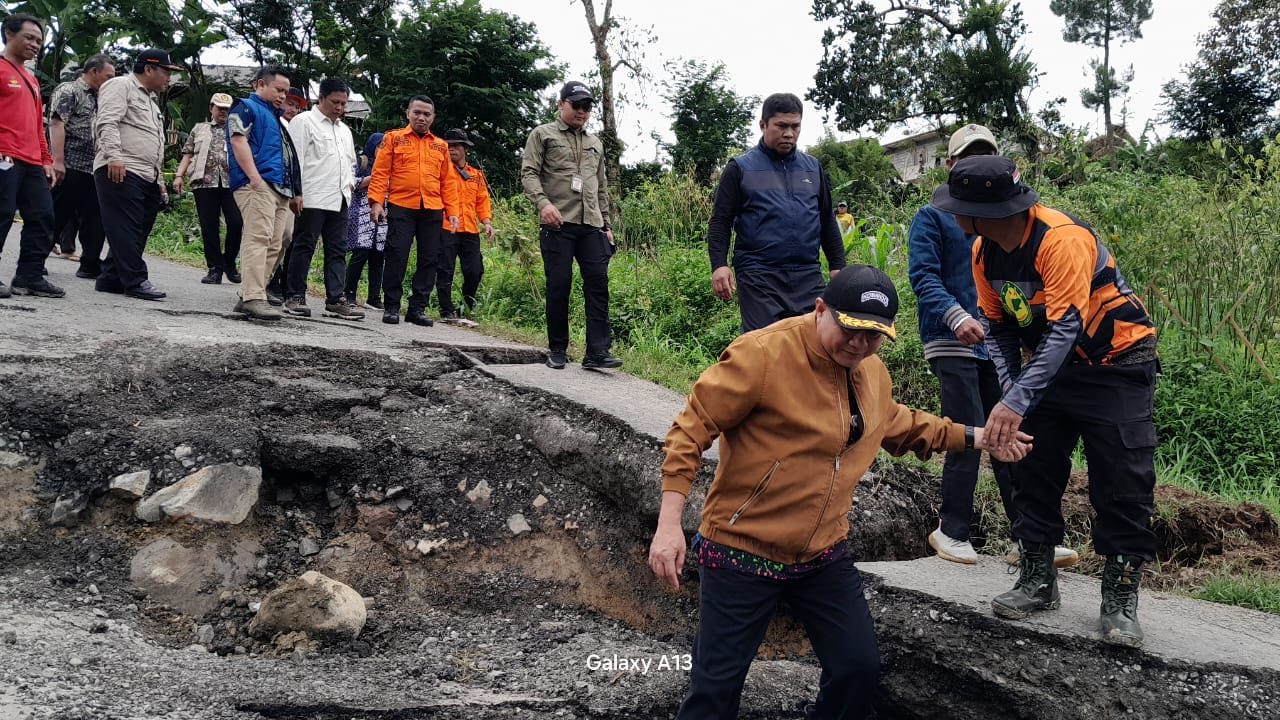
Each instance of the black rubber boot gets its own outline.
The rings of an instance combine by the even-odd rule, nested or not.
[[[992,608],[995,615],[1010,619],[1024,619],[1034,611],[1056,609],[1062,605],[1056,580],[1057,572],[1054,563],[1055,546],[1051,544],[1038,544],[1019,540],[1020,556],[1018,581],[1011,590],[992,599]]]
[[[1100,629],[1102,641],[1107,644],[1132,648],[1139,648],[1143,642],[1143,634],[1138,617],[1138,603],[1143,559],[1130,556],[1108,556],[1104,565],[1101,591],[1102,597],[1100,616]]]

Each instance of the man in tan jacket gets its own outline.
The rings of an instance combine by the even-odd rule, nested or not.
[[[896,339],[897,292],[886,274],[870,266],[850,266],[840,272],[816,301],[814,311],[741,336],[700,377],[666,437],[662,506],[649,557],[650,567],[663,582],[676,588],[687,550],[680,519],[703,452],[720,437],[720,460],[691,549],[700,565],[701,615],[693,652],[691,686],[677,718],[736,718],[743,681],[777,604],[784,598],[804,624],[824,672],[814,711],[817,717],[850,719],[870,716],[880,665],[874,630],[858,572],[846,545],[852,493],[881,448],[896,456],[912,451],[922,458],[944,450],[984,449],[982,429],[955,424],[894,402],[888,371],[876,354],[885,338]],[[995,455],[1012,462],[1027,453],[1031,437],[1021,434]]]

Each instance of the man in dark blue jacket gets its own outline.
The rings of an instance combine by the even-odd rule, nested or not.
[[[924,355],[940,384],[942,414],[958,423],[981,426],[1002,393],[995,368],[985,344],[985,334],[978,320],[977,297],[972,268],[973,236],[964,234],[952,215],[928,205],[919,210],[911,224],[909,239],[909,278],[918,300],[917,313]],[[966,564],[976,563],[977,555],[968,538],[981,455],[979,451],[947,452],[943,473],[939,527],[927,539],[940,558]],[[988,128],[971,123],[954,132],[948,144],[947,168],[965,157],[999,154],[996,139]],[[1007,515],[1013,520],[1012,483],[1008,465],[992,460],[992,468]],[[1068,548],[1056,548],[1055,561],[1060,568],[1074,564],[1079,556]]]
[[[762,138],[756,147],[729,161],[720,178],[709,227],[708,242],[714,293],[723,300],[731,300],[737,290],[743,333],[768,326],[778,320],[807,313],[826,286],[819,259],[819,248],[826,254],[831,276],[847,265],[840,230],[833,211],[830,181],[817,159],[797,149],[803,109],[800,99],[792,94],[774,94],[764,100],[760,123]],[[728,265],[731,229],[734,235],[732,269]]]
[[[297,154],[284,127],[278,120],[289,86],[289,74],[280,67],[264,67],[258,71],[253,84],[254,93],[233,105],[226,127],[229,146],[229,177],[234,198],[244,220],[241,251],[242,286],[235,310],[257,320],[279,321],[283,314],[268,303],[266,286],[281,253],[283,237],[292,217],[302,212],[302,188]]]

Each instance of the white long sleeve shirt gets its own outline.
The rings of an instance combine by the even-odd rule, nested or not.
[[[340,211],[344,203],[349,204],[355,183],[354,170],[356,155],[351,130],[340,120],[334,121],[327,118],[316,107],[296,115],[286,126],[299,157],[302,180],[304,208],[332,211]]]

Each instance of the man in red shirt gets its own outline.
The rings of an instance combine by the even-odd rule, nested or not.
[[[58,298],[65,296],[64,291],[45,280],[45,262],[52,249],[54,216],[51,188],[55,181],[52,158],[46,141],[39,82],[23,65],[37,57],[43,42],[44,27],[40,20],[31,16],[17,14],[6,17],[2,24],[4,53],[0,63],[0,106],[6,109],[0,116],[0,251],[8,235],[16,212],[21,212],[23,221],[18,262],[10,287],[0,282],[0,299],[13,293]]]

